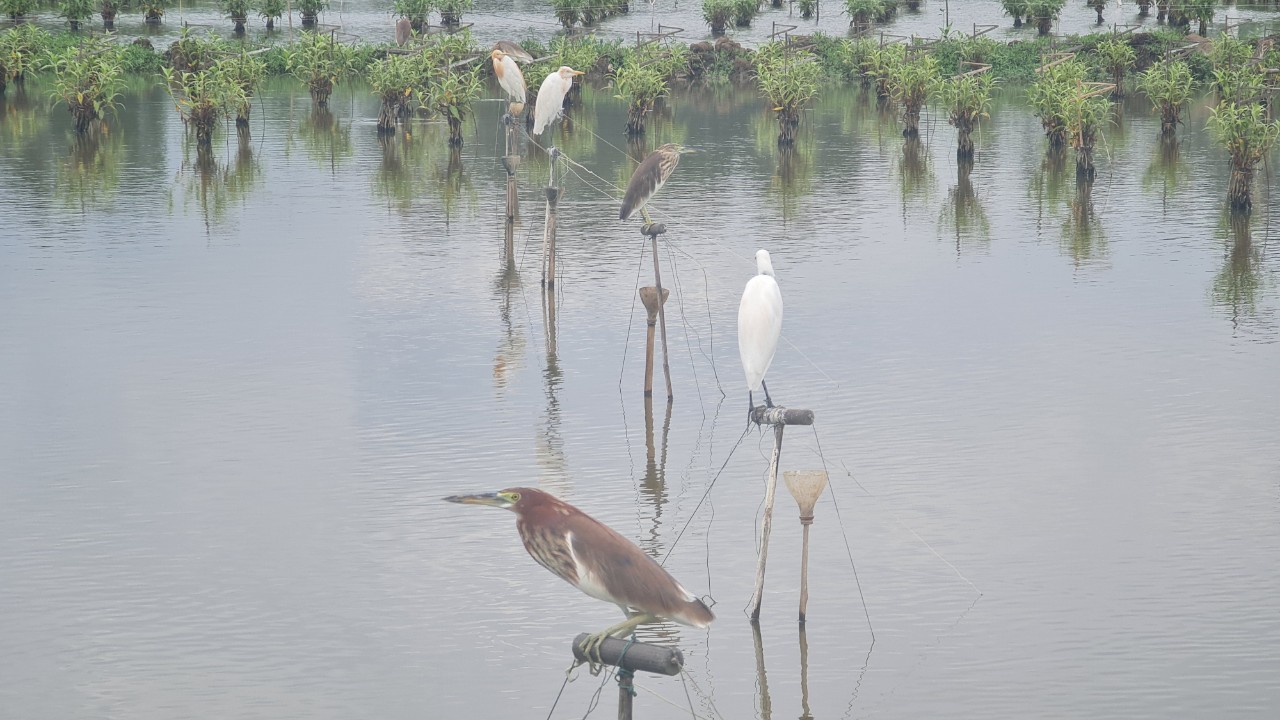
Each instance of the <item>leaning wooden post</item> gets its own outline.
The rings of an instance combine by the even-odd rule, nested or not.
[[[666,232],[665,225],[658,223],[645,223],[641,228],[641,233],[651,238],[655,278],[656,293],[663,295],[664,302],[658,304],[658,316],[663,355],[663,367],[668,400],[673,399],[673,390],[670,375],[666,326],[665,321],[664,304],[667,291],[663,290],[661,282],[658,249],[658,236]],[[648,390],[651,394],[651,388],[647,383]]]
[[[665,304],[670,292],[666,289],[661,290],[661,302],[657,289],[653,287],[643,287],[638,291],[647,314],[647,331],[644,394],[645,398],[651,398],[652,394],[653,362],[654,358],[655,330],[660,305]]]
[[[609,637],[600,645],[597,658],[588,658],[582,649],[582,644],[590,636],[583,632],[574,639],[572,649],[575,659],[579,662],[595,663],[598,659],[602,664],[618,667],[619,698],[618,715],[619,720],[632,720],[632,703],[635,693],[633,683],[634,671],[640,671],[669,676],[679,675],[683,667],[683,655],[678,649]]]
[[[554,287],[555,277],[555,238],[557,205],[561,190],[555,186],[555,163],[561,153],[557,148],[551,147],[549,153],[551,161],[549,183],[545,190],[547,203],[546,208],[546,219],[544,227],[543,270],[542,285],[548,288]]]
[[[788,425],[812,425],[815,416],[811,410],[790,409],[779,407],[768,407],[760,406],[752,409],[750,419],[758,425],[771,425],[774,429],[774,445],[769,468],[761,533],[761,544],[757,567],[755,588],[750,604],[752,608],[750,617],[752,622],[758,622],[762,600],[769,537],[771,532],[773,507],[777,482],[777,475],[784,428]]]

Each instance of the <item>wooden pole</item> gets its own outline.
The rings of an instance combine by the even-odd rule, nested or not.
[[[771,531],[773,509],[777,482],[777,472],[785,424],[773,425],[774,431],[774,444],[769,467],[761,534],[761,543],[756,572],[755,588],[751,601],[752,610],[750,618],[753,623],[758,623],[761,608],[769,539]]]
[[[664,288],[661,292],[661,302],[658,298],[659,294],[655,287],[643,287],[638,291],[647,314],[647,331],[644,394],[645,398],[651,398],[655,339],[655,330],[660,306],[666,302],[670,292]]]
[[[556,232],[558,199],[561,192],[559,188],[548,186],[546,190],[547,206],[547,218],[546,225],[548,253],[547,258],[547,269],[543,284],[549,290],[554,288],[556,273]]]
[[[661,282],[657,237],[666,232],[665,225],[658,223],[645,223],[640,231],[651,239],[655,278],[656,293],[664,294]],[[658,316],[663,354],[663,368],[668,400],[673,399],[673,390],[670,375],[665,314],[663,308],[664,303],[658,303]]]
[[[543,266],[542,283],[544,287],[550,287],[554,285],[555,270],[554,251],[555,219],[556,203],[559,197],[559,190],[555,186],[555,163],[561,153],[557,148],[553,147],[549,149],[550,163],[549,181],[546,190],[546,220],[544,226]]]
[[[786,425],[812,425],[814,417],[813,411],[808,410],[790,409],[779,407],[757,407],[752,409],[751,419],[758,424],[768,424],[774,427],[774,447],[771,455],[764,504],[765,505],[761,531],[761,545],[757,566],[755,588],[750,604],[752,608],[750,618],[753,623],[758,623],[762,601],[769,538],[771,533],[772,517],[777,483],[778,469],[784,429]]]
[[[799,622],[802,627],[806,620],[808,597],[808,567],[809,547],[810,527],[813,522],[813,515],[800,517],[803,530],[801,576],[801,587],[799,611]]]
[[[808,671],[808,647],[805,626],[801,623],[799,630],[800,674],[801,691],[802,713],[799,720],[812,720],[809,704],[808,679],[807,675]]]
[[[518,215],[518,200],[516,174],[521,159],[517,152],[518,145],[516,120],[513,113],[509,112],[502,117],[505,128],[505,153],[502,163],[507,175],[506,220],[508,224],[514,223]],[[517,104],[513,103],[510,107],[514,108]]]
[[[680,649],[609,637],[602,642],[599,648],[599,659],[603,664],[623,668],[629,671],[642,671],[668,676],[678,675],[683,669],[683,656]],[[576,660],[583,662],[593,662],[596,658],[588,658],[583,652],[581,645],[589,636],[586,632],[575,636],[572,646],[572,651]]]

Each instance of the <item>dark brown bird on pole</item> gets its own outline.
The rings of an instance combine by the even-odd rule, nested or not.
[[[596,650],[607,636],[626,637],[639,625],[668,619],[689,626],[703,628],[714,620],[714,615],[704,603],[685,589],[651,557],[625,537],[576,508],[543,491],[530,488],[511,488],[491,493],[446,497],[448,502],[494,506],[511,510],[517,514],[516,526],[526,550],[541,565],[590,596],[619,606],[628,619],[591,636],[583,645],[588,655]]]
[[[691,149],[674,143],[668,143],[661,146],[647,156],[633,172],[624,195],[619,216],[621,220],[627,220],[639,209],[647,224],[649,219],[644,205],[653,197],[669,178],[679,164],[681,154],[695,152]]]

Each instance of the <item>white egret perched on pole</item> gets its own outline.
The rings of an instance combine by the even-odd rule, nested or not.
[[[567,66],[562,66],[557,70],[547,75],[540,87],[535,101],[534,120],[532,135],[538,136],[552,123],[561,116],[565,97],[572,87],[574,77],[586,74]]]
[[[757,390],[764,389],[766,406],[773,407],[764,379],[774,357],[780,337],[783,317],[783,302],[779,287],[774,276],[770,255],[765,249],[759,249],[756,254],[758,274],[747,282],[740,303],[738,318],[738,341],[740,356],[747,382],[751,407],[755,408],[752,393]]]
[[[494,49],[491,53],[493,67],[500,86],[510,99],[512,103],[524,104],[526,100],[526,84],[522,73],[514,59],[502,50]]]

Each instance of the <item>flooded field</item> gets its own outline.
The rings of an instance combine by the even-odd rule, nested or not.
[[[1018,87],[1004,87],[980,133],[973,170],[956,167],[954,129],[927,111],[919,147],[905,147],[896,119],[858,88],[825,88],[806,115],[795,151],[779,154],[773,115],[753,87],[677,88],[636,148],[624,142],[625,104],[593,86],[547,138],[572,159],[562,178],[557,289],[548,297],[538,284],[546,155],[531,145],[519,174],[521,213],[511,256],[504,254],[500,104],[480,103],[460,153],[450,153],[440,122],[379,141],[377,98],[360,84],[339,85],[328,112],[315,112],[301,83],[281,78],[259,94],[248,139],[220,129],[211,158],[198,155],[163,87],[134,86],[106,132],[84,143],[38,78],[0,103],[0,583],[0,718],[547,718],[614,714],[614,684],[581,669],[560,695],[572,637],[617,622],[618,611],[569,587],[529,559],[507,512],[442,503],[442,496],[524,485],[550,490],[637,541],[718,614],[709,631],[670,626],[642,631],[641,640],[679,644],[687,665],[681,678],[637,677],[636,717],[920,717],[1260,718],[1280,708],[1280,383],[1280,295],[1272,177],[1259,172],[1251,220],[1232,222],[1222,209],[1229,167],[1196,102],[1176,153],[1162,151],[1146,100],[1131,97],[1099,145],[1097,182],[1078,189],[1071,158],[1051,155]],[[776,403],[815,410],[816,426],[788,430],[781,467],[831,473],[813,529],[808,633],[796,634],[800,529],[791,498],[779,494],[759,638],[743,612],[751,593],[771,433],[749,428],[734,327],[738,301],[758,247],[769,248],[786,304],[784,338],[767,380]],[[652,207],[669,229],[663,252],[675,403],[643,403],[644,315],[635,290],[653,279],[639,224],[617,222],[618,196],[638,157],[665,141],[693,146]],[[630,33],[648,24],[644,5],[607,27]],[[517,5],[510,29],[550,15]],[[695,27],[696,6],[682,2],[670,21]],[[1085,31],[1092,12],[1073,2],[1069,20]]]

